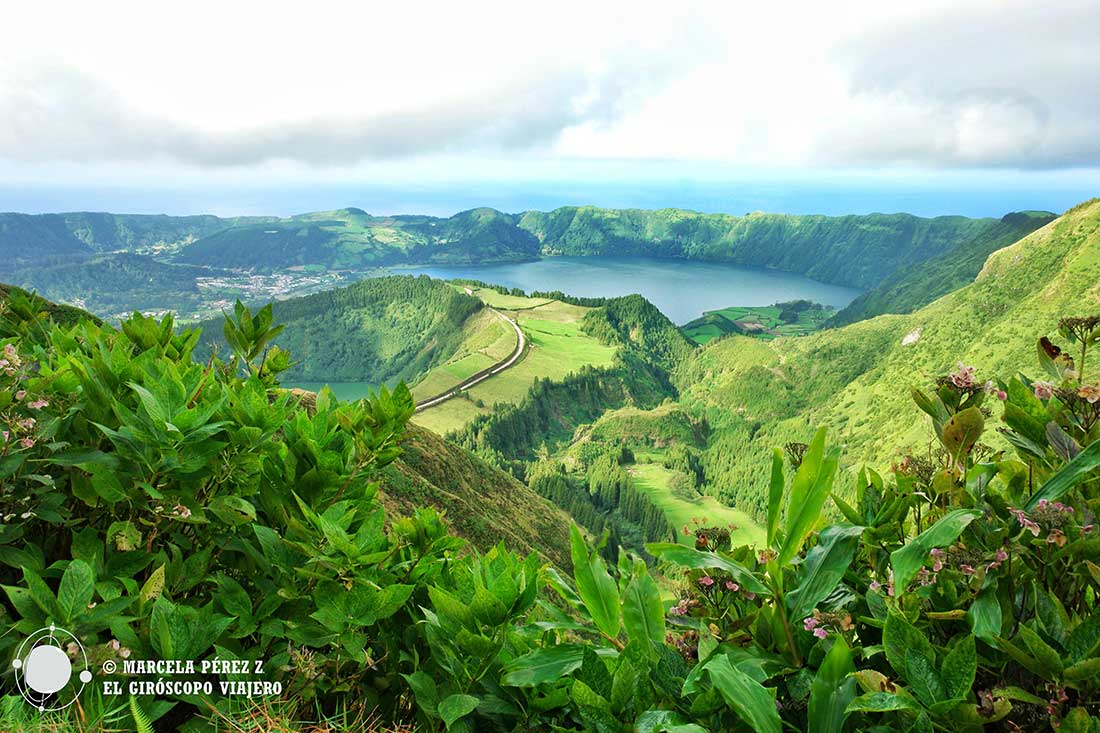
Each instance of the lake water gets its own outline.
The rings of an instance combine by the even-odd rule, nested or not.
[[[658,258],[593,256],[589,257],[557,256],[530,262],[463,266],[431,266],[401,269],[401,273],[425,274],[440,279],[468,278],[527,291],[560,291],[577,297],[610,297],[638,293],[653,303],[676,324],[682,325],[709,311],[731,306],[760,306],[797,299],[805,299],[840,308],[851,302],[861,291],[850,288],[826,284],[798,275],[773,270],[755,269],[720,263]]]

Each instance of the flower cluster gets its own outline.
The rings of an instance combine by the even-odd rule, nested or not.
[[[10,343],[3,346],[3,358],[0,358],[0,389],[3,393],[0,409],[0,452],[5,453],[33,448],[37,442],[37,433],[40,427],[38,413],[50,405],[49,401],[40,397],[31,398],[24,383],[34,365],[28,364],[19,354],[15,347]]]
[[[1055,389],[1055,385],[1048,381],[1039,380],[1032,383],[1032,386],[1035,397],[1042,400],[1048,400],[1053,397]]]
[[[815,608],[812,615],[803,619],[803,626],[804,630],[811,633],[816,637],[822,639],[826,638],[831,631],[838,633],[850,631],[855,628],[850,614],[844,611],[830,612],[822,612]]]
[[[730,578],[714,577],[710,575],[703,575],[696,580],[702,591],[704,596],[715,602],[732,600],[726,597],[730,594],[738,594],[746,600],[753,600],[757,597],[754,592],[744,590],[739,583]]]
[[[1010,512],[1024,530],[1037,538],[1044,534],[1048,543],[1063,546],[1067,540],[1064,530],[1071,522],[1074,511],[1073,507],[1064,504],[1060,502],[1051,502],[1045,499],[1041,499],[1030,516],[1025,511],[1015,508],[1010,508]],[[1093,528],[1092,524],[1082,527],[1082,532],[1090,532]]]
[[[676,649],[687,662],[693,662],[697,660],[698,654],[698,644],[699,636],[697,630],[691,629],[680,633],[666,632],[666,643]]]
[[[956,387],[960,389],[969,389],[975,386],[976,371],[975,367],[967,365],[960,361],[957,364],[957,368],[949,376],[951,383]]]

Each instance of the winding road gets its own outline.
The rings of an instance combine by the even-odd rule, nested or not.
[[[418,403],[415,408],[416,413],[428,409],[444,402],[456,396],[463,391],[511,367],[522,358],[527,344],[525,335],[515,320],[511,319],[495,309],[490,309],[495,315],[511,325],[517,335],[517,344],[515,350],[504,360],[472,375],[444,393],[429,398]]]

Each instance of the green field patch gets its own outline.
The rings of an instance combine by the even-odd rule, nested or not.
[[[604,367],[612,364],[617,350],[580,331],[580,321],[590,309],[566,304],[556,301],[539,303],[536,299],[517,299],[535,302],[535,308],[511,312],[525,333],[528,344],[527,351],[518,363],[469,389],[463,397],[452,399],[419,414],[414,419],[416,423],[443,434],[460,429],[480,414],[488,414],[496,403],[516,404],[523,399],[537,378],[559,380],[585,366]],[[480,289],[475,292],[480,297],[484,292],[500,295],[494,291]]]
[[[835,309],[806,301],[790,301],[792,302],[759,307],[735,306],[705,312],[703,316],[690,322],[682,327],[682,334],[700,346],[728,334],[746,335],[768,340],[781,336],[802,336],[818,330],[836,313]]]
[[[737,528],[731,532],[734,545],[763,543],[765,537],[764,530],[745,512],[723,504],[713,497],[700,495],[688,498],[673,489],[672,485],[676,472],[665,468],[657,462],[649,463],[637,463],[628,467],[634,486],[644,492],[678,530],[685,526],[692,526],[693,520],[700,519],[707,526],[727,526],[732,525]],[[678,533],[678,541],[689,545],[694,541],[692,536]],[[660,454],[645,454],[646,458],[656,459]]]

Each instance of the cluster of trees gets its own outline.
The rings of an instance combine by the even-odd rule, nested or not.
[[[587,307],[599,307],[608,302],[608,298],[598,297],[582,297],[570,295],[559,290],[547,291],[536,290],[529,293],[518,287],[508,287],[501,285],[488,283],[480,280],[463,278],[454,280],[456,283],[468,286],[492,290],[500,294],[519,297],[551,299],[570,304]]]
[[[669,540],[674,541],[676,529],[649,497],[634,485],[630,475],[621,462],[626,454],[605,450],[584,472],[570,474],[561,463],[549,461],[537,464],[532,470],[530,485],[536,492],[567,511],[576,521],[596,535],[608,532],[609,540],[604,547],[610,560],[616,561],[619,545],[642,553],[645,542]]]
[[[366,382],[373,384],[393,383],[399,380],[411,380],[454,352],[463,338],[462,327],[466,320],[484,306],[480,301],[426,276],[394,276],[366,279],[348,287],[279,302],[274,305],[275,315],[288,327],[277,337],[277,344],[298,357],[284,378],[290,381]],[[212,345],[218,331],[218,324],[211,323],[204,336]]]
[[[537,378],[522,402],[514,405],[498,403],[490,414],[478,416],[461,431],[448,437],[522,479],[525,473],[524,464],[537,459],[543,448],[555,449],[568,442],[577,426],[594,421],[607,410],[631,404],[649,408],[655,406],[670,394],[667,377],[632,354],[620,354],[613,366],[605,368],[585,367],[559,381]]]
[[[694,347],[677,327],[651,303],[638,294],[608,300],[603,306],[587,313],[582,322],[583,330],[606,344],[615,345],[634,352],[651,364],[666,372],[670,371],[684,358],[693,351]]]

